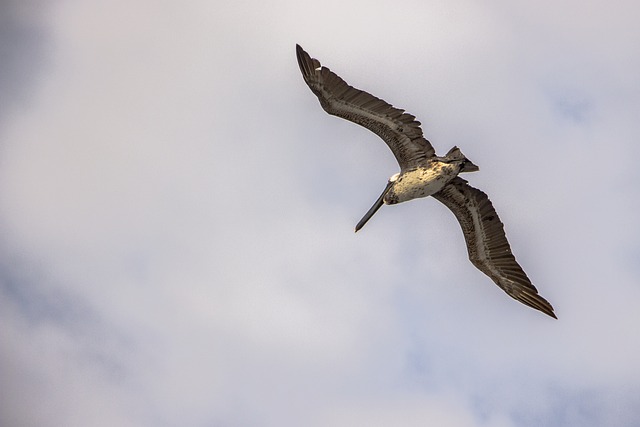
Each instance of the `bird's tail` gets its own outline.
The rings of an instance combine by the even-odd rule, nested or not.
[[[451,148],[444,158],[449,161],[462,160],[462,165],[460,173],[471,172],[479,171],[479,167],[469,160],[465,156],[457,146],[453,146],[455,147]]]

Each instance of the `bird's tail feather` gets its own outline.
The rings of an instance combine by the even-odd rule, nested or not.
[[[455,146],[449,150],[445,157],[446,160],[463,160],[462,169],[461,167],[460,173],[471,172],[479,171],[479,167],[469,160],[465,156],[457,146]]]

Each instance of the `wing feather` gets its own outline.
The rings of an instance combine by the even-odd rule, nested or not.
[[[483,192],[468,185],[464,179],[456,177],[439,192],[432,196],[448,207],[455,215],[461,226],[467,246],[470,261],[480,270],[488,276],[511,297],[554,318],[557,318],[550,303],[538,294],[537,290],[516,260],[512,253],[504,231],[504,227],[487,195]]]
[[[434,156],[435,152],[429,141],[424,138],[420,122],[416,120],[414,116],[405,112],[368,93],[350,86],[342,79],[326,67],[322,66],[318,60],[309,56],[300,46],[296,45],[298,63],[304,79],[308,86],[319,99],[321,105],[326,112],[353,122],[367,128],[383,139],[392,151],[402,170],[412,169],[423,163],[427,159]]]

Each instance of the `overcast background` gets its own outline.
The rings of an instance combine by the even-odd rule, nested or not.
[[[11,0],[0,3],[0,425],[7,426],[408,426],[499,427],[526,426],[637,426],[640,422],[640,184],[640,9],[636,1],[323,1],[59,1]],[[456,144],[482,171],[465,177],[489,194],[506,227],[514,253],[543,296],[555,305],[557,321],[512,300],[468,262],[462,234],[451,212],[431,198],[382,209],[356,236],[352,229],[398,168],[389,150],[373,133],[326,114],[302,80],[295,58],[295,42],[350,83],[416,115],[440,155]]]

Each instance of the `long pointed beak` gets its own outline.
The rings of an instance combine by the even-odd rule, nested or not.
[[[355,232],[358,232],[368,221],[378,210],[384,203],[384,197],[388,191],[389,191],[393,184],[393,182],[389,181],[386,186],[384,190],[380,196],[373,205],[364,216],[357,224],[355,228]]]

